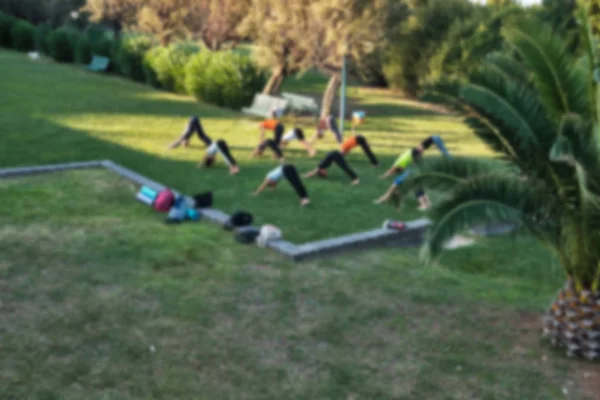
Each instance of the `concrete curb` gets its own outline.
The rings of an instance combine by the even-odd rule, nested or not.
[[[413,221],[407,222],[405,230],[376,229],[328,239],[306,243],[298,245],[284,240],[268,242],[265,246],[295,261],[302,261],[324,256],[338,254],[342,252],[384,246],[409,247],[420,246],[423,242],[425,233],[430,223],[428,219],[423,218]],[[47,173],[63,172],[69,170],[100,168],[104,168],[141,186],[146,186],[158,191],[166,188],[166,186],[118,164],[110,160],[99,160],[101,161],[78,162],[40,166],[0,169],[0,179]],[[204,219],[222,226],[228,221],[229,215],[219,210],[210,208],[204,208],[199,210]],[[193,198],[185,197],[188,203],[193,202]]]

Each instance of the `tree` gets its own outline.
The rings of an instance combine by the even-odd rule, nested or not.
[[[146,0],[138,15],[137,29],[143,32],[152,34],[158,37],[163,45],[167,45],[176,39],[183,39],[189,37],[200,39],[206,47],[212,50],[219,50],[225,43],[239,40],[236,29],[249,5],[249,0]]]
[[[595,359],[600,357],[600,111],[598,102],[600,87],[594,78],[600,75],[595,45],[587,19],[581,14],[581,38],[586,50],[586,63],[577,62],[567,50],[565,40],[539,21],[525,20],[502,32],[514,51],[505,55],[490,57],[487,63],[471,73],[465,80],[441,80],[430,89],[439,101],[454,107],[483,142],[506,157],[501,169],[496,163],[479,159],[461,158],[423,160],[417,171],[403,185],[402,192],[422,186],[431,186],[444,189],[445,197],[431,211],[432,224],[428,231],[423,255],[430,259],[439,256],[445,242],[457,233],[476,224],[509,222],[519,224],[530,232],[555,255],[565,270],[567,283],[546,315],[543,332],[556,344],[566,347],[570,354]]]
[[[362,60],[365,56],[374,52],[377,48],[379,43],[384,40],[384,26],[382,22],[388,11],[390,2],[386,0],[365,1],[361,0],[322,0],[310,2],[308,28],[300,45],[304,46],[306,57],[304,61],[304,68],[314,67],[330,76],[328,84],[323,96],[321,108],[321,113],[323,117],[329,114],[337,91],[341,82],[341,73],[345,56],[350,60]]]
[[[153,35],[160,41],[161,45],[166,46],[170,44],[172,40],[184,38],[189,33],[183,22],[186,17],[190,12],[190,7],[193,0],[146,0],[142,7],[138,10],[137,21],[135,27],[141,32]]]
[[[306,47],[299,45],[307,33],[308,28],[310,0],[253,0],[247,15],[240,24],[238,31],[241,35],[251,38],[255,46],[254,53],[256,60],[262,67],[271,69],[272,73],[263,90],[264,94],[271,94],[277,91],[286,77],[300,71],[301,65],[305,65],[306,56]]]
[[[82,6],[86,0],[0,0],[0,11],[18,18],[25,19],[35,24],[47,23],[53,26],[61,25],[66,19],[70,18],[70,14]]]
[[[514,0],[486,0],[486,5],[498,11],[502,9],[510,6],[514,4]]]
[[[200,38],[205,46],[212,50],[220,50],[226,43],[236,44],[240,39],[237,28],[246,15],[251,7],[251,0],[193,0],[187,17],[184,20],[187,27],[196,37]]]
[[[90,20],[94,22],[105,23],[109,24],[118,36],[125,27],[135,24],[139,10],[147,3],[147,0],[87,0],[86,4],[80,11],[90,14]]]
[[[587,12],[589,16],[592,29],[595,34],[600,34],[600,0],[579,0],[579,4],[586,8]]]
[[[425,78],[429,72],[429,60],[437,54],[440,48],[447,38],[448,31],[454,25],[471,17],[476,8],[469,0],[413,0],[411,7],[411,14],[405,23],[401,24],[387,52],[384,70],[386,77],[392,88],[402,90],[406,95],[416,96]]]

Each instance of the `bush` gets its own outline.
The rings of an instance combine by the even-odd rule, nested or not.
[[[34,46],[35,50],[41,53],[45,54],[49,54],[48,39],[52,32],[52,27],[48,24],[41,24],[36,27],[34,31]]]
[[[139,82],[144,82],[145,80],[143,65],[144,57],[147,51],[151,49],[153,45],[151,37],[141,36],[131,36],[123,38],[115,50],[114,59],[117,70],[120,74],[126,77]]]
[[[0,46],[5,47],[11,47],[12,41],[11,33],[13,26],[18,20],[12,17],[7,15],[0,12]]]
[[[50,55],[55,61],[62,62],[74,62],[74,50],[76,38],[71,30],[61,28],[54,31],[48,38],[48,46]]]
[[[167,48],[161,47],[157,47],[146,53],[144,60],[144,70],[146,82],[153,86],[180,93],[185,92],[185,69],[191,57],[198,53],[200,50],[198,46],[194,44],[182,43],[172,45]]]
[[[114,56],[114,50],[116,46],[116,41],[113,32],[101,27],[96,25],[92,25],[87,29],[85,33],[89,41],[91,49],[92,54],[113,58]]]
[[[231,52],[219,52],[213,53],[205,51],[196,55],[191,59],[186,68],[186,87],[189,93],[193,95],[199,100],[234,109],[239,109],[243,106],[250,104],[255,93],[261,90],[266,81],[265,75],[258,70],[251,61],[249,57]]]
[[[11,31],[11,37],[12,47],[16,50],[25,52],[30,51],[34,49],[34,29],[33,25],[26,21],[22,20],[13,24]]]
[[[87,36],[83,34],[78,35],[74,48],[74,59],[75,63],[80,64],[89,64],[92,58],[92,55],[90,42]]]

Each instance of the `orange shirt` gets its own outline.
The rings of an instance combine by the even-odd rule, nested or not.
[[[352,136],[344,140],[344,141],[341,146],[342,152],[346,153],[350,152],[353,148],[357,146],[357,141],[356,136]]]
[[[278,125],[279,121],[275,119],[264,120],[260,125],[260,127],[266,129],[271,130],[275,130],[276,126]]]

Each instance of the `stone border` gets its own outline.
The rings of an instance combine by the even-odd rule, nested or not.
[[[265,246],[295,261],[302,261],[346,251],[385,246],[408,247],[420,246],[423,242],[425,233],[430,223],[429,219],[423,218],[413,221],[407,222],[405,230],[376,229],[323,240],[310,242],[299,245],[283,240],[269,242]],[[78,162],[40,166],[0,169],[0,179],[47,173],[61,172],[69,170],[103,168],[107,169],[141,186],[146,186],[158,191],[163,190],[166,186],[109,160]],[[203,218],[222,226],[228,221],[229,215],[219,210],[210,208],[200,209]],[[187,203],[194,203],[192,198],[186,197]]]

